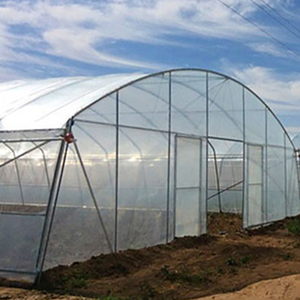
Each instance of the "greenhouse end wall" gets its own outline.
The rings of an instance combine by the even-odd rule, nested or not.
[[[2,275],[13,274],[37,276],[40,270],[84,260],[101,253],[108,253],[130,248],[139,248],[167,242],[177,236],[198,235],[206,232],[208,212],[232,212],[242,214],[244,228],[261,225],[300,213],[297,163],[294,147],[282,125],[263,101],[245,86],[226,76],[207,71],[191,69],[169,71],[147,76],[142,76],[98,97],[72,115],[65,128],[48,144],[33,143],[28,135],[20,140],[6,133],[0,141],[3,149],[0,167],[1,234],[0,239],[0,271]],[[15,256],[19,257],[19,263],[12,262],[9,249],[5,246],[10,235],[14,235]],[[35,247],[29,249],[30,257],[26,257],[24,250],[28,241]],[[23,232],[24,228],[34,236],[27,237]],[[76,88],[78,95],[76,102],[80,97],[80,89]],[[54,148],[44,149],[52,144]],[[93,88],[97,84],[93,78]],[[34,147],[34,151],[26,151]]]

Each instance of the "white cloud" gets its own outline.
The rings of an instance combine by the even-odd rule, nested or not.
[[[66,29],[58,29],[49,31],[44,34],[44,39],[48,42],[51,47],[47,52],[54,55],[66,57],[76,60],[93,64],[106,65],[112,66],[115,65],[121,65],[129,67],[145,68],[152,69],[156,69],[160,67],[156,64],[148,64],[144,62],[135,61],[122,58],[100,52],[93,48],[93,45],[97,39],[97,33],[93,31],[79,31],[77,32]]]
[[[223,38],[236,41],[237,39],[246,41],[258,39],[263,35],[253,27],[220,3],[212,0],[141,0],[123,1],[117,0],[103,1],[87,1],[80,4],[73,4],[69,1],[29,1],[21,0],[19,1],[1,1],[0,6],[0,61],[15,61],[19,53],[17,49],[24,51],[40,51],[48,54],[80,61],[97,65],[107,65],[153,69],[162,68],[162,65],[155,65],[142,61],[138,61],[117,55],[117,48],[113,54],[104,50],[107,43],[118,40],[142,43],[156,44],[169,43],[169,36],[188,34],[203,37]],[[253,14],[257,8],[250,1],[234,0],[224,0],[230,5],[246,16]],[[12,31],[13,26],[19,26],[18,30]],[[261,47],[256,51],[262,51]]]
[[[247,45],[253,50],[257,52],[266,53],[264,54],[269,54],[276,57],[282,57],[286,58],[289,57],[294,57],[295,55],[286,49],[282,49],[277,47],[272,43],[251,43]]]
[[[269,103],[272,109],[277,112],[284,112],[289,114],[293,114],[300,111],[300,74],[293,74],[283,75],[276,72],[276,70],[254,66],[251,66],[239,69],[235,67],[231,68],[232,75],[248,86],[265,101]]]

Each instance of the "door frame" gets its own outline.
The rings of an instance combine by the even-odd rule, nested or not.
[[[243,193],[244,193],[243,215],[243,228],[247,228],[260,225],[264,223],[265,215],[265,206],[264,208],[265,200],[264,193],[265,181],[265,177],[264,173],[265,165],[264,167],[265,162],[264,160],[265,154],[264,156],[265,147],[264,145],[253,143],[247,143],[249,142],[245,143],[245,151],[244,155],[245,165],[244,163],[245,168],[244,172],[245,176],[244,181],[244,189]],[[258,184],[261,185],[261,222],[258,224],[249,225],[249,186],[250,188],[249,179],[249,164],[250,160],[249,153],[249,147],[259,147],[261,150],[261,182]]]
[[[206,139],[205,137],[197,136],[193,136],[186,134],[176,134],[174,137],[174,172],[173,193],[173,197],[174,201],[173,208],[173,236],[176,237],[176,230],[177,224],[176,220],[177,202],[177,191],[180,189],[199,189],[199,195],[198,202],[199,206],[198,217],[199,222],[198,223],[198,236],[206,232],[206,223],[204,228],[202,228],[202,206],[205,201],[205,214],[207,214],[206,203],[207,199],[206,190],[206,184],[203,184],[203,173],[207,171],[204,162],[203,164],[204,158],[206,163],[207,157],[203,155],[206,152],[203,146]],[[178,139],[194,140],[199,141],[199,182],[198,186],[192,187],[186,187],[178,188],[177,184],[178,174]]]

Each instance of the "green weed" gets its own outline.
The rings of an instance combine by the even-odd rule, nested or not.
[[[299,235],[300,233],[300,219],[294,219],[290,221],[289,221],[286,226],[286,227],[288,230],[290,232],[294,234],[295,234]]]
[[[204,270],[199,273],[195,274],[191,274],[188,272],[184,270],[178,271],[179,270],[171,271],[169,270],[168,266],[164,266],[160,271],[166,280],[173,282],[177,281],[178,282],[187,283],[193,285],[197,285],[201,283],[208,282],[209,278],[210,272],[206,270]]]
[[[237,263],[234,258],[231,257],[229,258],[228,259],[226,262],[227,265],[230,266],[237,266]]]
[[[65,283],[68,287],[69,289],[78,288],[83,288],[87,286],[87,282],[88,276],[86,273],[79,271],[75,271],[72,275],[72,277],[65,279]]]
[[[74,277],[70,278],[68,282],[70,286],[70,288],[82,288],[87,286],[87,280],[84,278],[79,278]]]
[[[248,256],[246,256],[242,258],[241,261],[242,264],[246,264],[250,261],[250,257]]]
[[[144,282],[140,285],[141,295],[141,300],[149,300],[155,298],[156,293],[155,289],[148,284],[149,283]]]
[[[101,300],[122,300],[120,298],[113,296],[109,296],[105,297],[99,299]]]

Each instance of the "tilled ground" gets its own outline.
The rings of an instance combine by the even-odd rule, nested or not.
[[[270,279],[300,273],[300,243],[299,236],[288,232],[285,225],[291,220],[286,220],[261,229],[250,231],[241,230],[241,220],[239,216],[223,214],[210,214],[209,219],[210,234],[199,237],[187,237],[176,239],[169,244],[136,250],[128,250],[112,255],[100,255],[82,263],[75,263],[70,266],[60,266],[45,272],[42,278],[40,289],[62,294],[72,294],[98,298],[105,297],[112,300],[123,299],[139,300],[156,299],[190,299],[208,295],[237,290],[251,284],[266,279]]]

